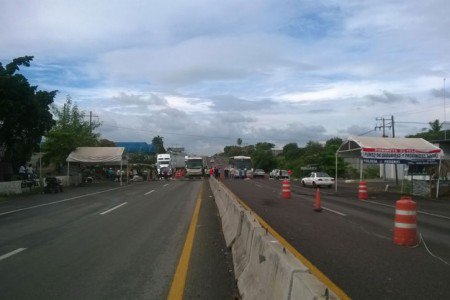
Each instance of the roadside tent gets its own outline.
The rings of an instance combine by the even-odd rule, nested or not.
[[[68,168],[67,175],[69,179],[70,162],[74,162],[86,164],[91,165],[120,165],[121,172],[123,164],[129,164],[124,156],[124,147],[79,147],[72,151],[66,159]]]
[[[343,157],[360,158],[360,178],[362,181],[362,164],[387,164],[428,165],[440,165],[442,152],[440,148],[421,138],[394,138],[372,137],[349,137],[339,148],[336,153],[336,180],[337,178],[337,168],[338,156]],[[439,189],[439,180],[438,178],[437,194]],[[337,179],[336,181],[336,191],[337,189]]]

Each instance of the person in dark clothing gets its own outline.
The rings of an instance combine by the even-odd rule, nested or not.
[[[215,167],[214,170],[214,174],[215,178],[219,178],[219,171],[217,167]]]

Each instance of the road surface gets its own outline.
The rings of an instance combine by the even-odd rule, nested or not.
[[[312,188],[302,188],[297,181],[293,183],[293,196],[289,200],[281,198],[281,181],[264,179],[252,180],[229,180],[222,181],[244,202],[320,270],[351,297],[357,299],[450,299],[450,288],[447,283],[450,276],[450,203],[423,201],[418,203],[418,227],[424,241],[419,246],[412,248],[394,245],[392,241],[395,207],[395,199],[380,197],[366,201],[358,201],[356,192],[345,190],[335,194],[333,190],[322,189],[321,198],[324,210],[320,213],[314,212],[315,192]]]
[[[236,293],[231,256],[225,245],[216,208],[207,182],[199,181],[158,181],[138,183],[121,187],[113,183],[108,186],[96,186],[73,188],[59,194],[22,196],[0,202],[0,299],[165,299],[171,290],[174,277],[178,271],[180,259],[201,189],[203,188],[198,219],[194,225],[195,233],[185,284],[184,295],[186,299],[232,299]]]

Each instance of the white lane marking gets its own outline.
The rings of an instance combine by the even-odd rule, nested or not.
[[[0,257],[0,261],[14,255],[19,253],[27,249],[25,248],[19,248],[13,251],[8,253],[1,256]]]
[[[143,195],[147,195],[155,191],[156,190],[152,190],[148,192]]]
[[[337,214],[346,217],[344,216],[348,216],[346,214],[330,209],[323,206],[322,207],[323,209]]]
[[[262,186],[258,184],[255,184],[257,187],[262,188]]]
[[[442,215],[430,213],[424,211],[420,211],[420,210],[416,212],[419,213],[436,217],[450,220],[450,217]],[[373,201],[368,200],[364,200],[361,202],[366,202],[378,205],[394,208],[397,208],[393,205],[390,205]]]
[[[102,215],[103,215],[112,211],[128,203],[126,202],[125,202],[121,204],[116,206],[101,213],[99,214]]]
[[[33,206],[19,209],[11,211],[0,213],[0,216],[9,214],[17,212],[31,209],[46,206],[56,204],[63,202],[69,201],[80,198],[98,194],[107,192],[119,189],[125,187],[117,187],[119,188],[114,188],[102,191],[91,193],[74,197],[61,200],[43,204]]]
[[[162,186],[165,187],[169,185],[168,183],[164,185]]]

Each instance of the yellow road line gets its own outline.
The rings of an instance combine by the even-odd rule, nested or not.
[[[194,212],[188,231],[185,242],[179,262],[174,276],[169,294],[167,299],[172,300],[178,300],[183,298],[183,295],[186,281],[189,264],[194,241],[195,234],[202,198],[203,186],[203,182],[201,188],[197,198]]]
[[[305,257],[301,254],[291,245],[266,222],[258,215],[246,204],[238,197],[235,195],[236,198],[243,207],[252,212],[252,213],[263,227],[265,227],[269,233],[275,237],[278,241],[298,259],[310,270],[313,275],[337,295],[341,299],[351,299],[344,291],[335,284],[324,274],[316,267]]]

